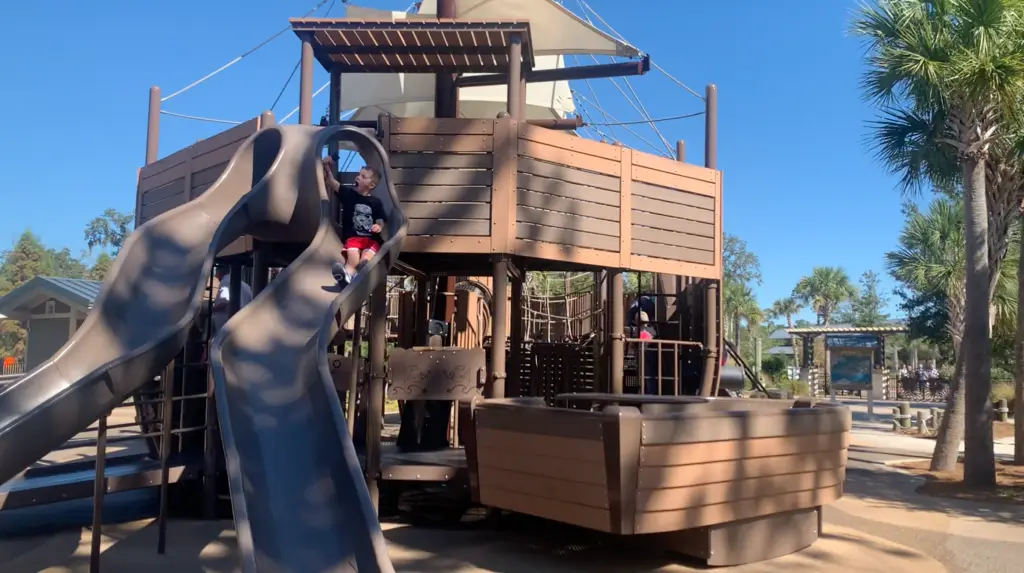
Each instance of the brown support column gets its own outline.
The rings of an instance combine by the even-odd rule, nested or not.
[[[595,391],[604,392],[608,391],[605,375],[607,370],[606,356],[607,318],[607,310],[605,304],[607,292],[604,286],[604,272],[599,272],[592,273],[593,289],[591,310],[592,314],[590,323],[591,331],[595,333],[594,344]]]
[[[435,118],[453,118],[458,116],[458,89],[455,84],[455,77],[451,72],[435,74]],[[456,15],[456,9],[455,0],[437,0],[436,14],[438,19],[454,19]]]
[[[304,37],[301,42],[300,79],[299,114],[299,123],[303,125],[312,125],[313,75],[314,56],[313,48],[309,37]]]
[[[265,289],[269,280],[269,258],[268,245],[259,242],[255,242],[253,252],[253,266],[252,293],[254,298]]]
[[[706,107],[705,116],[705,167],[715,169],[717,162],[717,87],[713,84],[708,84],[706,88],[705,103]]]
[[[427,345],[429,336],[428,332],[429,320],[429,299],[428,278],[425,277],[417,279],[416,285],[415,318],[415,345],[419,346],[423,346]]]
[[[518,120],[526,120],[527,92],[527,74],[525,71],[521,71],[520,84],[520,92],[521,94],[519,104]]]
[[[521,354],[523,339],[522,301],[524,282],[522,272],[512,278],[511,285],[511,336],[509,385],[511,389],[506,395],[522,396],[521,363]]]
[[[623,286],[623,274],[621,270],[610,270],[608,275],[609,291],[609,345],[610,349],[609,380],[610,392],[614,394],[623,394],[624,358],[624,309]]]
[[[506,364],[506,350],[508,313],[508,308],[506,303],[508,294],[508,262],[502,258],[493,262],[492,282],[493,293],[492,308],[492,326],[490,391],[485,393],[487,398],[505,398]]]
[[[147,165],[156,162],[158,155],[158,149],[161,97],[160,87],[152,86],[149,91],[147,130],[145,162]]]
[[[365,479],[375,511],[379,509],[379,498],[378,479],[380,471],[380,449],[384,396],[387,305],[387,293],[386,282],[382,282],[372,293],[370,301],[369,366],[371,374],[366,403],[366,449],[365,456],[366,462]]]
[[[338,125],[340,122],[341,108],[341,75],[340,71],[336,69],[332,69],[330,73],[329,98],[328,125]],[[328,151],[337,164],[339,154],[339,147],[337,141],[329,142]]]
[[[718,365],[719,351],[719,335],[716,317],[719,298],[719,285],[717,281],[707,280],[705,287],[705,334],[704,338],[705,350],[705,361],[701,385],[701,396],[712,396],[716,390],[714,387],[716,379],[715,374]]]
[[[704,315],[705,337],[705,364],[702,376],[701,396],[711,396],[717,392],[716,384],[717,378],[719,351],[724,347],[719,326],[721,322],[721,297],[720,280],[705,280],[705,310]],[[717,163],[717,87],[713,84],[707,84],[705,96],[705,167],[715,170]],[[720,248],[716,254],[720,267],[722,254]],[[715,231],[721,234],[721,228]]]
[[[524,119],[521,115],[523,108],[522,100],[524,93],[521,83],[523,78],[522,73],[522,39],[519,34],[511,34],[509,40],[509,67],[507,93],[507,111],[512,118],[519,120]]]

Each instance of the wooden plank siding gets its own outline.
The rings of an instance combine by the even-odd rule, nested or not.
[[[494,181],[494,120],[472,119],[396,118],[390,122],[389,148],[393,182],[409,223],[408,228],[409,246],[413,250],[453,252],[489,252],[492,233],[491,206]]]
[[[475,449],[480,502],[485,505],[606,532],[612,531],[612,512],[604,440],[604,425],[613,422],[599,413],[488,403],[475,414],[476,439]]]
[[[750,410],[741,412],[709,411],[698,404],[691,413],[645,420],[642,432],[634,530],[639,534],[682,530],[823,505],[837,499],[842,493],[851,423],[849,411],[842,408],[828,407]]]
[[[144,167],[139,170],[135,219],[136,227],[156,216],[197,198],[210,188],[221,175],[237,149],[247,138],[260,129],[260,119],[257,117],[189,146]],[[251,237],[242,237],[224,249],[222,255],[244,252],[251,248]]]
[[[798,402],[773,401],[774,408],[747,408],[741,404],[696,403],[668,412],[660,409],[611,406],[600,412],[549,407],[531,398],[484,401],[475,407],[476,441],[472,447],[479,501],[485,505],[617,534],[649,534],[686,530],[821,506],[839,498],[843,492],[851,418],[848,408],[823,405],[808,407]]]

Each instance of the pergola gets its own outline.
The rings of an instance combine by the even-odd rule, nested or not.
[[[844,324],[821,326],[823,325],[790,328],[785,330],[791,335],[800,337],[803,345],[801,368],[808,368],[811,364],[813,353],[813,342],[816,337],[825,335],[826,371],[829,367],[829,354],[831,348],[877,348],[876,366],[884,365],[885,345],[885,339],[887,335],[904,333],[908,331],[906,324],[894,321],[888,324],[868,327],[860,327]]]

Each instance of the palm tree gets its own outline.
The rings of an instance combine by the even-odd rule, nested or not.
[[[763,315],[752,290],[748,285],[735,281],[726,281],[723,293],[723,305],[725,309],[725,315],[732,328],[732,340],[738,353],[741,348],[741,324],[744,320],[750,325],[762,321]]]
[[[778,318],[785,318],[786,322],[787,328],[793,328],[793,322],[792,317],[801,311],[802,306],[799,300],[792,296],[790,296],[775,301],[770,308],[768,314],[773,317]]]
[[[876,5],[862,7],[854,23],[854,31],[868,41],[868,68],[862,81],[867,96],[889,109],[906,110],[942,118],[939,142],[955,150],[961,168],[964,203],[966,273],[965,278],[965,324],[962,338],[965,376],[972,384],[966,391],[967,425],[966,437],[965,482],[971,485],[990,485],[995,483],[995,474],[989,394],[991,387],[989,326],[988,321],[990,272],[988,236],[989,207],[986,194],[986,161],[1024,87],[1024,5],[1018,0],[879,0]]]
[[[802,308],[801,302],[793,296],[789,296],[775,301],[768,310],[769,315],[776,318],[785,318],[787,329],[793,329],[793,316],[799,313]],[[790,341],[792,352],[793,367],[800,365],[797,359],[798,343],[797,336],[791,334]]]
[[[945,438],[937,441],[931,467],[933,471],[949,471],[955,466],[962,437],[965,400],[964,388],[965,380],[962,356],[964,324],[966,317],[965,265],[966,261],[962,200],[954,198],[941,198],[932,202],[926,212],[911,211],[899,238],[897,250],[886,254],[886,266],[894,278],[917,292],[939,294],[943,299],[948,318],[946,328],[951,338],[956,366],[950,400],[940,433]],[[1014,266],[1019,256],[1019,249],[1011,249],[1005,265],[1001,265],[993,300],[995,318],[1006,322],[1017,303],[1016,297],[1017,279]]]
[[[829,325],[832,315],[841,303],[851,299],[856,293],[856,289],[845,270],[839,267],[815,267],[810,275],[800,279],[793,291],[793,297],[813,309],[818,318],[818,324]]]

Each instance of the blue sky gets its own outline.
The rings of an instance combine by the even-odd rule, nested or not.
[[[842,265],[854,279],[869,268],[884,275],[883,253],[893,247],[901,225],[900,198],[893,179],[874,158],[864,142],[873,108],[861,99],[857,83],[862,68],[860,44],[846,33],[855,1],[792,0],[788,3],[667,1],[643,3],[659,9],[639,10],[636,2],[589,0],[592,7],[615,29],[679,79],[701,92],[709,81],[719,87],[719,168],[724,171],[725,231],[743,238],[760,258],[765,282],[756,292],[762,305],[789,294],[796,281],[817,265]],[[0,9],[1,20],[11,24],[0,37],[0,53],[5,53],[5,89],[0,90],[0,108],[7,112],[0,142],[0,196],[3,213],[0,248],[10,245],[27,225],[51,247],[85,248],[81,229],[106,207],[133,210],[136,170],[144,160],[147,89],[156,84],[169,94],[223,65],[313,7],[317,0],[217,0],[61,2],[44,12],[33,2],[13,0]],[[298,58],[300,45],[290,32],[205,83],[165,104],[164,110],[234,120],[247,120],[270,106]],[[702,110],[702,103],[657,72],[630,81],[653,118]],[[159,149],[162,156],[227,127],[164,116]],[[699,118],[660,124],[667,140],[685,139],[690,162],[703,161],[703,120]],[[594,82],[603,107],[622,122],[640,119],[608,80]],[[297,77],[274,112],[280,118],[298,104]],[[405,10],[410,0],[363,0],[360,5]],[[633,126],[647,140],[657,141],[648,127]],[[624,136],[624,142],[649,151],[643,144]],[[565,5],[580,14],[576,0],[566,0]],[[315,87],[327,79],[318,67]],[[326,92],[317,101],[316,111],[326,104]],[[340,0],[331,14],[341,16]]]

